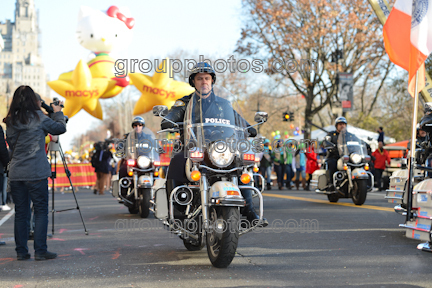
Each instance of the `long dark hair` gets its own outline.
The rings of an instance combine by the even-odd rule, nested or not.
[[[40,109],[38,102],[39,101],[33,90],[30,86],[26,86],[22,85],[15,90],[13,98],[7,115],[4,121],[7,125],[14,125],[19,122],[23,124],[29,124],[31,117],[39,120],[39,116],[37,113]]]

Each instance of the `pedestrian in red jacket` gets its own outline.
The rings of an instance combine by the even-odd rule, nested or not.
[[[307,185],[305,189],[305,190],[309,191],[310,182],[312,177],[312,173],[318,169],[317,156],[317,155],[314,150],[314,148],[313,146],[309,146],[306,155],[307,160],[306,165],[306,173],[308,174],[308,178]]]
[[[373,157],[375,157],[374,165],[375,169],[375,174],[374,176],[375,178],[380,192],[382,189],[381,178],[382,180],[382,174],[386,167],[386,161],[389,165],[390,163],[390,159],[389,155],[387,151],[383,149],[383,142],[379,142],[379,146],[377,150],[375,150],[372,154]]]

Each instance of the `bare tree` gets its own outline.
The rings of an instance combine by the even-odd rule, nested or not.
[[[374,100],[370,104],[363,103],[362,109],[367,113],[371,112],[389,72],[393,66],[386,56],[382,41],[382,27],[376,17],[371,11],[367,1],[359,0],[343,0],[339,1],[317,0],[243,0],[244,10],[247,20],[237,47],[237,52],[251,56],[258,56],[267,61],[268,67],[267,72],[271,74],[278,74],[289,80],[293,90],[300,94],[305,96],[304,116],[306,121],[312,121],[313,117],[326,107],[337,101],[336,87],[337,71],[354,74],[354,83],[360,88],[360,95],[378,82]],[[341,50],[343,59],[336,62],[337,50]],[[305,122],[306,132],[305,137],[309,137],[309,123]]]

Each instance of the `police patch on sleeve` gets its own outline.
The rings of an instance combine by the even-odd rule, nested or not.
[[[179,100],[178,100],[174,103],[173,107],[176,107],[185,106],[185,103],[183,101]]]

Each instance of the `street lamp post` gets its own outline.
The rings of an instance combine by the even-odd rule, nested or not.
[[[336,97],[338,104],[338,105],[343,106],[340,104],[342,104],[338,97],[339,80],[338,61],[341,59],[343,59],[343,49],[339,49],[338,40],[338,22],[337,20],[335,24],[336,26],[336,40],[335,38],[336,46],[336,51],[332,52],[331,57],[331,61],[332,63],[336,63],[336,82],[335,80],[336,88]],[[345,116],[343,111],[341,115]]]

